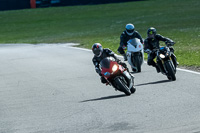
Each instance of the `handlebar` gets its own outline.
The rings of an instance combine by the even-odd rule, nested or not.
[[[152,52],[156,52],[160,49],[153,49]]]
[[[154,49],[152,50],[148,49],[144,51],[144,52],[149,54],[157,52],[159,49]]]

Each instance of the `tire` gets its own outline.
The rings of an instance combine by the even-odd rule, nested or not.
[[[127,85],[123,82],[121,78],[120,79],[119,77],[115,79],[115,83],[118,88],[119,86],[119,90],[123,92],[128,96],[132,94],[131,93]]]
[[[166,77],[170,80],[171,80],[173,79],[169,76]]]
[[[130,90],[132,94],[135,93],[136,90],[133,86]]]
[[[141,60],[140,62],[140,56],[135,56],[135,65],[137,69],[138,72],[141,72],[141,62],[140,64]]]
[[[168,76],[167,76],[169,80],[175,81],[176,80],[175,71],[173,69],[172,63],[173,62],[169,61],[165,63],[166,68],[168,72]]]

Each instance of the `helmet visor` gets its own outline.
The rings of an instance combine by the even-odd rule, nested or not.
[[[93,53],[97,56],[101,56],[103,49],[101,48],[95,48],[93,51]]]
[[[100,49],[96,49],[98,50],[94,50],[93,52],[96,56],[100,55],[101,52]]]
[[[133,33],[134,31],[134,29],[130,30],[125,30],[129,33]]]
[[[154,38],[156,36],[153,34],[148,34],[148,38]]]

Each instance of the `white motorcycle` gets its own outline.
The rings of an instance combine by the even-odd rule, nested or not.
[[[140,41],[139,39],[135,38],[134,39],[130,39],[127,43],[127,49],[126,56],[127,54],[127,59],[132,68],[133,71],[136,72],[141,72],[141,67],[144,61],[144,54],[143,45]]]

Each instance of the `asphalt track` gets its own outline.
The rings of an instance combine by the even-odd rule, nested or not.
[[[0,133],[200,133],[200,73],[194,72],[183,71],[179,69],[177,72],[177,80],[173,82],[167,80],[166,76],[159,73],[153,68],[143,64],[141,73],[135,74],[135,84],[137,88],[136,93],[130,96],[126,96],[122,93],[114,90],[112,87],[101,84],[99,77],[95,72],[92,62],[92,52],[87,50],[71,47],[67,44],[49,44],[33,45],[27,44],[13,45],[0,45]]]

